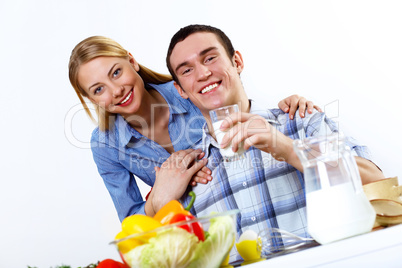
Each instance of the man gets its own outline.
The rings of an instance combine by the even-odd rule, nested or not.
[[[192,189],[196,194],[197,198],[192,211],[198,216],[208,215],[212,211],[219,212],[232,209],[241,209],[237,222],[239,233],[251,229],[257,232],[268,227],[275,227],[304,236],[308,236],[306,219],[303,168],[293,149],[292,140],[337,132],[337,126],[327,119],[323,113],[316,112],[303,118],[298,115],[292,120],[284,113],[277,109],[268,110],[249,100],[241,82],[240,75],[244,67],[242,55],[234,49],[228,37],[221,31],[213,27],[202,25],[191,25],[181,29],[172,37],[167,56],[168,68],[175,81],[175,86],[182,98],[189,98],[200,110],[207,122],[204,128],[203,138],[195,147],[205,152],[214,179],[206,185],[197,185]],[[224,128],[228,128],[239,122],[243,123],[231,129],[220,146],[216,142],[209,114],[209,110],[238,103],[241,113],[230,117]],[[370,160],[366,147],[358,145],[349,140],[349,145],[354,151],[363,183],[385,178],[382,173]],[[243,140],[246,151],[244,161],[223,163],[218,146],[226,147],[231,141],[234,152]],[[235,256],[231,256],[231,261],[239,258]]]

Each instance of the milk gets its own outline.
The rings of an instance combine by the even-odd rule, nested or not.
[[[227,147],[223,148],[219,148],[222,156],[229,159],[231,158],[235,158],[243,154],[244,152],[243,146],[243,142],[240,143],[238,147],[238,151],[233,153],[232,148],[232,144],[230,141],[230,143]],[[219,145],[222,143],[223,138],[228,130],[226,131],[221,131],[220,128],[221,125],[224,120],[221,120],[214,123],[213,122],[213,127],[216,138]]]
[[[324,244],[371,231],[375,220],[376,215],[374,210],[365,195],[363,191],[356,193],[352,182],[347,182],[341,184],[321,189],[307,193],[306,197],[307,207],[307,212],[308,232],[319,244]]]

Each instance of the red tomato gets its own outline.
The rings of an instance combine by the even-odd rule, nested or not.
[[[110,259],[105,259],[98,264],[97,268],[128,268],[128,266],[123,263],[115,261],[116,260]]]

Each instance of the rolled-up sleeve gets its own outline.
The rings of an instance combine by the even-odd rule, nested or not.
[[[91,143],[91,149],[93,154],[93,158],[97,166],[98,171],[103,180],[106,187],[112,199],[120,220],[121,221],[126,217],[133,214],[145,214],[144,208],[145,204],[136,181],[134,175],[121,164],[118,160],[118,150],[107,145],[99,143],[96,139],[93,139]]]

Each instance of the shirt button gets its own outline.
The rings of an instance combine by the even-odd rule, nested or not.
[[[243,182],[243,186],[246,187],[247,185],[247,183],[245,182]]]
[[[257,218],[253,216],[251,219],[253,221],[257,220],[255,219]]]

